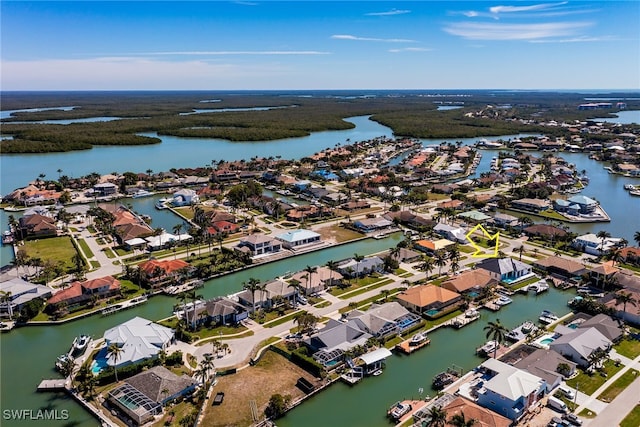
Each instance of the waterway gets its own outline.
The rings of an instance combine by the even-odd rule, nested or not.
[[[348,386],[341,382],[333,385],[326,391],[318,394],[294,409],[283,418],[278,420],[278,425],[283,427],[304,426],[309,427],[334,425],[339,426],[388,426],[393,425],[386,419],[386,410],[397,401],[407,399],[416,399],[434,394],[431,385],[432,377],[454,364],[468,372],[484,360],[475,355],[475,349],[485,343],[487,339],[483,329],[489,321],[498,320],[510,330],[526,320],[536,321],[543,309],[551,310],[560,316],[568,313],[567,301],[572,297],[574,293],[561,291],[551,288],[548,292],[538,295],[531,294],[527,295],[517,294],[513,296],[513,303],[494,313],[487,310],[481,310],[481,319],[459,330],[442,328],[429,334],[431,344],[409,356],[394,355],[387,359],[386,368],[381,376],[366,378],[354,386]],[[424,394],[420,394],[418,389],[424,389]]]
[[[36,326],[22,327],[0,336],[0,391],[2,398],[2,409],[50,409],[70,411],[72,424],[65,421],[48,421],[46,425],[51,427],[66,426],[86,427],[98,425],[96,421],[63,393],[36,393],[35,388],[42,379],[58,377],[53,367],[56,357],[68,350],[74,338],[81,334],[88,334],[95,338],[102,337],[104,331],[136,316],[157,320],[170,316],[174,305],[178,303],[175,298],[160,295],[152,298],[145,304],[110,316],[94,316],[60,325]],[[334,246],[321,251],[306,254],[259,266],[210,280],[197,292],[204,298],[227,295],[241,290],[242,283],[252,277],[262,280],[269,280],[289,272],[299,271],[309,265],[322,265],[331,260],[339,260],[351,257],[356,253],[363,254],[382,251],[396,245],[403,236],[398,233],[382,240],[368,239],[339,246]],[[24,426],[33,424],[26,422],[2,420],[2,426]]]

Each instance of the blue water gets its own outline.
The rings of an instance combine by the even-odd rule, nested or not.
[[[108,349],[102,348],[97,354],[91,365],[91,370],[94,375],[100,374],[99,373],[108,367],[106,354]]]
[[[433,316],[439,313],[441,311],[437,309],[432,309],[424,313],[429,316]]]

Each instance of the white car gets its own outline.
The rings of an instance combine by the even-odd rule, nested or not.
[[[299,303],[304,305],[308,303],[307,299],[305,297],[298,295],[297,298],[297,300]]]
[[[574,400],[575,398],[575,392],[571,389],[565,386],[561,386],[560,385],[559,390],[566,398],[570,400]]]

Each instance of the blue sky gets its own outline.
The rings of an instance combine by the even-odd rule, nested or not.
[[[79,1],[66,2],[1,0],[0,84],[2,90],[205,90],[382,89],[640,89],[640,1],[563,1],[559,2],[499,1],[416,1],[402,2],[372,1],[280,1],[113,2]]]

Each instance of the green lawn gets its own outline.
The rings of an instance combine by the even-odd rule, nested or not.
[[[393,280],[389,279],[386,279],[371,285],[340,295],[339,298],[344,299],[350,298],[367,292],[378,288],[390,283],[393,283]]]
[[[628,386],[638,377],[638,371],[631,369],[626,372],[602,393],[598,396],[598,400],[609,402],[614,399]]]
[[[80,247],[86,258],[91,258],[95,256],[84,239],[77,239],[77,242]]]
[[[43,261],[48,260],[56,264],[59,262],[63,263],[65,269],[69,270],[75,267],[74,266],[71,260],[77,252],[69,236],[62,236],[60,237],[56,237],[34,240],[27,240],[21,248],[25,250],[27,254],[30,258],[39,258]]]
[[[620,427],[635,427],[640,426],[640,405],[636,405],[622,421],[621,420]]]
[[[302,311],[296,311],[296,312],[280,317],[263,325],[266,328],[271,328],[277,326],[290,320],[291,320],[298,315]]]
[[[629,338],[625,338],[614,346],[615,350],[620,354],[631,359],[633,359],[639,355],[640,355],[640,340]]]
[[[613,361],[607,360],[604,365],[604,372],[607,374],[605,378],[600,372],[596,372],[591,375],[581,372],[575,377],[566,381],[568,385],[588,395],[592,395],[596,390],[606,382],[606,380],[617,372],[622,369],[622,365],[616,367]]]
[[[595,418],[597,415],[597,413],[596,413],[591,410],[587,408],[585,408],[578,414],[580,417],[590,419]]]
[[[371,303],[375,301],[381,300],[383,297],[380,295],[376,295],[357,302],[356,305],[360,309]],[[390,299],[396,293],[401,292],[405,288],[395,288],[390,291]],[[345,313],[350,311],[354,308],[348,306],[340,309],[338,313]]]

